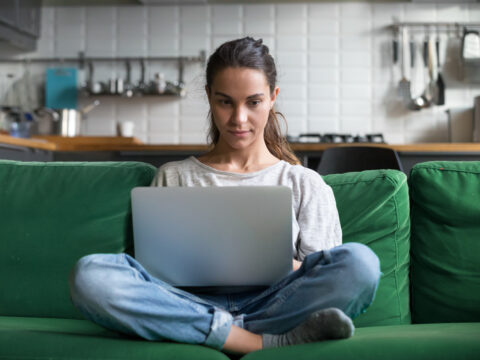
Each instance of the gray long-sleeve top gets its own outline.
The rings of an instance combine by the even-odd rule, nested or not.
[[[193,156],[184,160],[166,163],[160,167],[151,185],[156,186],[187,186],[191,187],[198,186],[202,187],[215,186],[261,186],[270,185],[291,187],[293,195],[292,204],[293,208],[292,231],[292,241],[294,258],[303,262],[304,257],[310,253],[335,247],[342,243],[342,233],[336,204],[332,189],[328,186],[317,172],[299,165],[292,165],[283,160],[262,170],[249,173],[237,173],[218,170],[204,164]]]

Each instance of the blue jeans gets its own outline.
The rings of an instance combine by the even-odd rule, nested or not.
[[[353,318],[364,312],[373,300],[381,274],[377,257],[367,246],[356,243],[348,243],[331,249],[310,254],[304,259],[302,267],[267,289],[225,295],[192,293],[174,287],[148,274],[138,262],[127,254],[96,254],[85,256],[78,261],[70,275],[70,292],[73,303],[86,318],[112,330],[156,341],[166,340],[194,344],[202,344],[221,350],[233,324],[255,333],[279,334],[290,330],[300,324],[312,313],[325,308],[337,307]]]

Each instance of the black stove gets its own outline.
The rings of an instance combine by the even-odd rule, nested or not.
[[[297,136],[293,136],[287,135],[287,141],[291,143],[385,143],[383,134],[379,133],[360,135],[345,134],[333,133],[327,133],[323,134],[317,133],[304,133]]]

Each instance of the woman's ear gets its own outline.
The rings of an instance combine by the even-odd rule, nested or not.
[[[205,85],[205,89],[207,96],[207,97],[210,102],[210,90],[208,86],[209,85]]]
[[[275,102],[279,92],[279,88],[277,85],[271,95],[271,108],[273,108]]]

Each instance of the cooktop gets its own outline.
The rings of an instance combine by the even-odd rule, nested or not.
[[[291,143],[385,143],[383,134],[379,133],[367,134],[362,135],[358,135],[335,133],[327,133],[323,134],[317,133],[302,133],[297,136],[287,135],[287,141]]]

